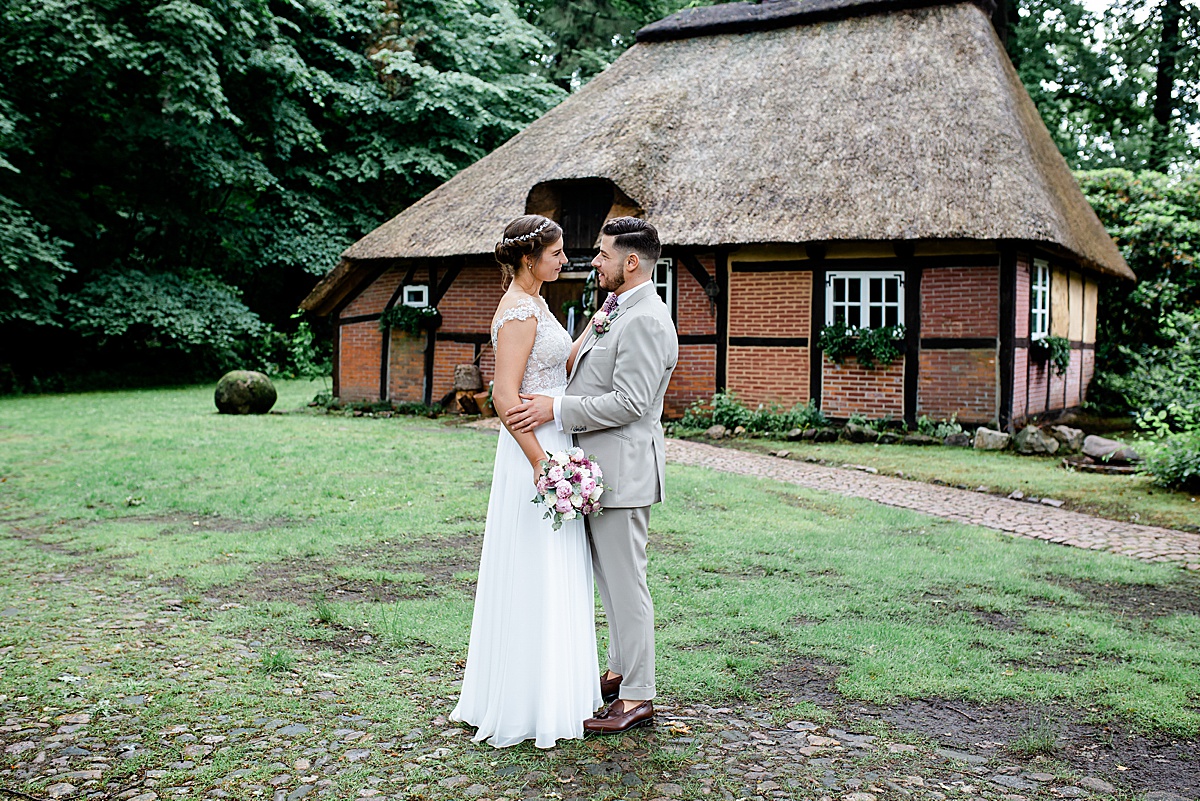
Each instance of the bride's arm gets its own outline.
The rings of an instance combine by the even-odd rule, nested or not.
[[[537,321],[534,316],[523,320],[510,320],[502,325],[497,335],[495,369],[493,391],[493,404],[502,422],[513,436],[537,474],[539,461],[546,458],[545,451],[532,431],[521,433],[513,430],[508,421],[506,411],[520,404],[519,392],[526,365],[532,351],[537,329]]]

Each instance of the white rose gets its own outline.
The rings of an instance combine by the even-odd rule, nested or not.
[[[576,519],[578,513],[573,509],[567,513],[563,513],[562,517],[563,521]]]

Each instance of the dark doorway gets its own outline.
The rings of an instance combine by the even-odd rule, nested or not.
[[[581,180],[561,184],[561,214],[559,222],[564,232],[564,245],[572,256],[575,252],[593,250],[601,228],[613,205],[614,196],[612,183],[604,180]]]

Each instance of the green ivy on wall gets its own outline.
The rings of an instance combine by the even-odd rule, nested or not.
[[[436,307],[418,307],[398,305],[385,310],[381,316],[379,323],[380,330],[395,329],[401,330],[413,335],[419,334],[422,329],[435,328],[440,324],[441,316]]]
[[[1068,339],[1060,336],[1049,335],[1031,341],[1031,353],[1035,360],[1043,362],[1049,360],[1055,365],[1056,374],[1061,377],[1065,374],[1068,368],[1070,359],[1070,344]]]
[[[862,367],[873,370],[877,363],[885,367],[889,366],[901,355],[902,349],[897,343],[903,340],[905,333],[904,325],[885,326],[873,329],[849,327],[842,321],[837,321],[823,328],[817,340],[817,347],[823,350],[828,357],[838,364],[843,364],[846,357],[853,355]]]

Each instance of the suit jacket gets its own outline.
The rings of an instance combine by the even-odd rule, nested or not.
[[[558,412],[565,431],[574,434],[585,452],[595,456],[603,472],[602,483],[608,487],[601,501],[603,507],[624,508],[648,506],[665,498],[665,446],[662,425],[663,399],[678,356],[678,337],[669,311],[652,285],[620,304],[608,331],[598,338],[591,326],[578,355]]]

